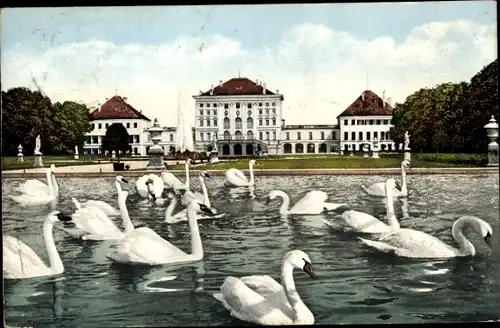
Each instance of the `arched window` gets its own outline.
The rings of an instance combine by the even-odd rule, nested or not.
[[[247,129],[252,129],[253,127],[253,119],[250,117],[248,117],[247,120]]]
[[[229,118],[225,117],[227,118],[224,118],[223,125],[224,123],[224,129],[230,129],[230,122]]]
[[[235,134],[235,138],[236,140],[240,140],[242,139],[242,135],[241,131],[236,131]]]
[[[242,129],[242,122],[241,118],[237,117],[235,120],[235,128],[238,129]]]
[[[248,140],[252,140],[254,137],[253,138],[253,134],[252,130],[248,130],[247,133],[247,138]]]
[[[224,134],[224,140],[229,140],[230,138],[230,132],[229,131],[225,131]]]

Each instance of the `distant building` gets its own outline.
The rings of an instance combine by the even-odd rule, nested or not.
[[[361,151],[364,143],[370,143],[374,138],[378,139],[381,151],[396,151],[395,143],[391,140],[390,131],[393,109],[390,98],[386,101],[384,91],[383,99],[370,90],[365,90],[352,104],[337,117],[339,122],[340,132],[340,149],[343,151],[348,151],[350,146],[353,151]]]
[[[338,139],[339,131],[338,125],[320,124],[322,125],[283,125],[281,142],[282,144],[282,153],[287,154],[298,154],[339,153],[339,143]]]
[[[152,125],[151,120],[126,102],[128,98],[115,95],[89,114],[92,131],[86,135],[86,140],[84,144],[84,154],[101,154],[102,137],[105,136],[107,128],[114,123],[120,123],[125,126],[129,134],[133,154],[144,156],[147,152],[147,144],[149,135],[145,130]]]
[[[266,83],[238,77],[225,82],[221,80],[217,86],[212,85],[209,90],[204,92],[200,91],[199,95],[193,97],[195,101],[195,147],[197,151],[211,150],[214,137],[217,141],[220,155],[252,155],[258,152],[267,152],[271,154],[277,154],[282,153],[278,147],[281,134],[282,107],[283,95],[279,94],[279,91],[273,92],[267,89]]]

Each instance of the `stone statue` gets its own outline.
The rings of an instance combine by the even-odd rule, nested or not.
[[[217,143],[217,138],[218,137],[214,136],[212,142],[213,152],[218,152]]]
[[[79,154],[78,147],[79,146],[75,146],[75,155],[78,155]]]
[[[410,139],[410,135],[409,135],[408,131],[406,131],[404,137],[404,148],[407,149],[409,148]]]
[[[40,152],[41,144],[41,139],[39,134],[36,138],[35,143],[35,153],[39,153]]]

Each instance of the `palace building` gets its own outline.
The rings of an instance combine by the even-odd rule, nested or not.
[[[361,151],[365,144],[369,144],[376,138],[379,142],[381,151],[397,151],[391,138],[390,131],[393,110],[391,98],[386,99],[384,90],[382,98],[370,90],[365,90],[331,124],[305,125],[286,125],[283,110],[284,96],[277,90],[271,91],[264,81],[253,81],[244,77],[237,77],[225,82],[221,81],[215,86],[194,96],[195,116],[195,125],[192,129],[194,145],[197,152],[211,151],[215,141],[220,156],[248,156],[260,154],[278,155],[295,154],[342,154],[347,151]],[[101,141],[106,132],[107,127],[113,123],[120,122],[126,127],[129,134],[133,154],[146,157],[148,149],[152,144],[147,130],[152,124],[151,120],[127,103],[127,98],[115,95],[89,114],[93,130],[87,134],[84,150],[86,154],[100,154]],[[176,148],[176,127],[164,127],[161,144],[166,155]]]

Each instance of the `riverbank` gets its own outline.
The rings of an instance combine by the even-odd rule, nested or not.
[[[282,169],[254,169],[255,176],[279,176],[302,175],[395,175],[400,174],[401,168],[376,168],[374,169],[294,169],[290,170]],[[114,177],[118,175],[134,178],[151,173],[159,174],[163,171],[157,170],[134,170],[121,172],[92,170],[82,171],[70,171],[66,168],[59,168],[57,172],[57,177],[64,178],[103,178]],[[407,171],[407,175],[444,175],[451,174],[474,175],[484,175],[499,174],[499,167],[468,168],[460,167],[440,167],[438,168],[412,168]],[[2,171],[3,178],[42,178],[46,176],[43,168],[35,171],[28,170],[24,171]],[[213,170],[200,168],[206,170],[211,176],[224,176],[226,170]],[[185,174],[184,170],[168,170],[175,175],[181,177]],[[199,172],[198,168],[192,168],[189,173],[195,175]],[[247,176],[249,170],[243,170]],[[84,169],[89,167],[78,167],[78,169]]]

